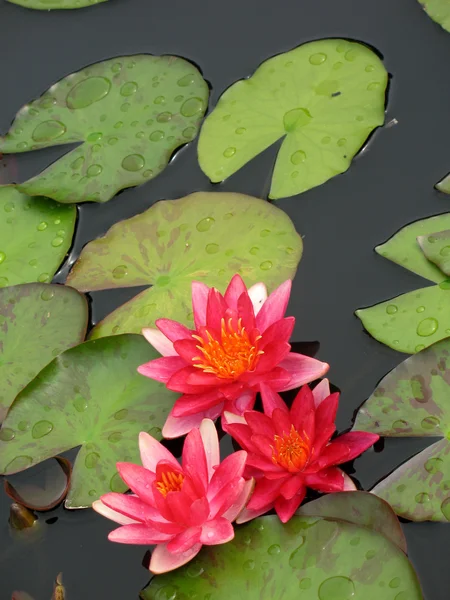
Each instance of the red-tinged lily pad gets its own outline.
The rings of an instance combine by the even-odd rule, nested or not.
[[[24,283],[37,282],[45,283],[50,282],[62,262],[72,243],[76,219],[76,208],[72,206],[63,206],[45,198],[39,197],[33,198],[21,193],[12,186],[0,186],[0,212],[3,216],[0,220],[0,288]]]
[[[450,335],[450,312],[448,308],[450,300],[450,282],[446,273],[440,270],[439,266],[444,267],[446,248],[450,251],[450,245],[444,242],[445,234],[450,228],[450,213],[415,222],[403,228],[386,243],[376,248],[377,253],[386,258],[421,276],[438,284],[434,286],[422,288],[402,295],[369,308],[356,310],[356,314],[361,320],[365,328],[374,338],[398,351],[413,354],[418,352]],[[431,248],[435,242],[437,246],[431,257]]]
[[[44,195],[62,203],[87,202],[107,202],[120,190],[141,184],[157,176],[167,165],[174,150],[195,138],[208,103],[209,89],[197,68],[191,63],[181,58],[170,56],[141,55],[119,57],[94,64],[59,81],[39,98],[20,109],[9,131],[0,141],[0,152],[9,154],[76,142],[83,143],[38,175],[17,187],[27,195]]]
[[[406,540],[402,528],[394,512],[388,503],[370,493],[364,492],[341,492],[333,494],[327,494],[300,507],[296,513],[300,516],[313,516],[336,520],[341,520],[372,529],[383,535],[399,547],[403,552],[407,553]]]
[[[66,508],[88,507],[103,494],[111,491],[122,492],[126,489],[116,470],[117,461],[139,462],[137,439],[139,432],[147,431],[157,439],[161,439],[161,429],[177,395],[167,390],[164,385],[141,376],[137,372],[137,366],[159,356],[141,335],[123,335],[87,342],[65,352],[53,360],[18,396],[9,412],[1,430],[10,432],[7,439],[0,440],[0,474],[9,475],[29,468],[74,447],[82,445],[75,462],[69,491],[65,504]]]
[[[392,505],[398,515],[416,521],[450,521],[450,444],[448,437],[450,426],[450,340],[443,340],[418,354],[407,359],[385,377],[358,413],[354,427],[358,431],[368,431],[389,437],[424,437],[443,438],[409,460],[376,486],[372,491]]]
[[[95,338],[127,332],[139,333],[143,327],[153,326],[156,318],[169,318],[192,326],[191,285],[193,280],[203,281],[223,292],[234,274],[239,272],[248,286],[263,281],[271,291],[287,279],[293,278],[302,253],[302,241],[289,217],[282,211],[266,202],[246,195],[230,193],[195,193],[179,200],[159,202],[143,213],[114,225],[105,236],[86,245],[68,277],[68,283],[82,292],[115,288],[148,285],[152,286],[115,311],[93,329],[91,337]]]
[[[40,511],[46,511],[52,509],[62,502],[67,494],[70,484],[72,469],[71,463],[66,458],[60,457],[56,457],[45,462],[31,470],[15,476],[10,480],[4,479],[4,486],[6,494],[16,502],[29,509]]]
[[[32,283],[0,289],[0,379],[1,383],[0,394],[0,424],[3,420],[10,406],[19,392],[56,356],[65,350],[84,341],[88,320],[88,307],[85,297],[75,290],[66,286]],[[0,440],[7,441],[14,438],[14,433],[5,427],[0,430]],[[31,426],[28,418],[18,424],[19,431],[25,431]]]
[[[426,258],[437,266],[442,273],[447,276],[450,276],[450,229],[429,235],[419,236],[417,240]]]
[[[369,48],[362,44],[341,39],[325,39],[305,44],[288,52],[276,56],[262,63],[251,77],[233,84],[220,98],[216,107],[206,119],[200,135],[198,153],[201,168],[213,182],[223,181],[276,141],[283,139],[275,166],[269,198],[275,199],[295,195],[314,187],[347,170],[353,158],[373,130],[384,123],[385,94],[389,76],[380,58]]]
[[[6,0],[12,3],[31,9],[49,11],[47,10],[60,9],[77,9],[92,6],[109,0]]]
[[[423,596],[414,569],[403,552],[387,538],[373,530],[350,523],[319,518],[295,516],[284,526],[275,515],[259,518],[237,529],[234,540],[224,545],[204,546],[199,555],[190,563],[171,573],[154,577],[147,588],[141,592],[141,600],[159,600],[163,598],[206,598],[210,600],[225,600],[238,597],[244,593],[247,600],[269,600],[282,598],[286,600],[380,600],[380,589],[384,600],[422,600]]]

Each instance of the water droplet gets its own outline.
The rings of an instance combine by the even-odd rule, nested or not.
[[[431,416],[427,416],[429,417],[425,417],[421,422],[421,425],[423,429],[428,430],[433,430],[440,426],[440,421],[437,417]]]
[[[419,323],[417,327],[417,334],[422,337],[427,337],[433,335],[437,330],[439,325],[437,320],[433,318],[426,318]]]
[[[15,210],[15,206],[14,203],[10,202],[9,202],[4,205],[4,211],[8,213],[13,211]]]
[[[118,411],[114,414],[114,418],[117,420],[122,420],[126,418],[128,414],[128,410],[127,409],[123,409]]]
[[[421,344],[420,344],[416,346],[415,349],[416,352],[421,352],[425,347],[425,345]]]
[[[325,145],[330,143],[332,138],[330,136],[326,136],[322,138],[321,143]]]
[[[428,503],[431,499],[429,494],[424,492],[420,493],[418,493],[415,497],[415,501],[419,504],[424,504]]]
[[[269,270],[271,269],[273,265],[271,261],[265,261],[260,264],[260,268],[263,270]]]
[[[440,469],[444,461],[440,458],[430,458],[425,464],[425,470],[431,474],[434,474],[440,471]]]
[[[5,468],[5,472],[15,472],[20,471],[25,469],[31,465],[33,461],[31,457],[25,455],[21,455],[14,458]]]
[[[122,162],[122,168],[128,171],[133,172],[139,171],[143,168],[145,164],[145,160],[143,156],[138,154],[131,154],[124,158]]]
[[[244,135],[242,134],[246,133],[246,128],[242,127],[240,127],[236,129],[235,132],[238,135]]]
[[[367,86],[367,90],[370,91],[374,91],[380,88],[381,87],[381,83],[377,82],[372,82]]]
[[[386,309],[386,313],[389,314],[394,314],[398,311],[398,307],[394,305],[388,305]]]
[[[183,130],[183,136],[188,139],[193,139],[196,133],[196,128],[194,127],[189,127]]]
[[[440,289],[445,290],[449,290],[450,288],[450,279],[447,279],[439,284]]]
[[[1,429],[0,430],[0,440],[6,442],[13,440],[15,437],[15,433],[13,429],[9,428],[3,428]]]
[[[211,243],[207,245],[206,245],[205,249],[208,254],[215,254],[219,252],[219,245],[215,243]]]
[[[73,109],[78,109],[85,108],[99,101],[109,94],[111,87],[111,83],[108,79],[101,77],[90,77],[78,83],[72,88],[67,96],[66,101],[68,108]]]
[[[38,277],[38,282],[43,283],[47,283],[50,279],[50,275],[47,273],[41,273]]]
[[[49,286],[49,287],[44,290],[41,294],[41,299],[44,301],[48,301],[53,299],[55,295],[54,289]]]
[[[17,144],[17,150],[26,150],[28,147],[28,143],[26,142],[21,142]]]
[[[402,430],[409,427],[408,422],[404,420],[395,420],[397,421],[393,422],[392,427],[394,430]]]
[[[138,88],[138,84],[135,82],[127,82],[126,84],[125,82],[121,88],[120,93],[121,95],[126,97],[131,96],[137,92]]]
[[[119,121],[115,123],[114,127],[115,129],[119,129],[123,127],[124,123],[121,121]]]
[[[108,436],[108,440],[113,443],[117,443],[118,442],[122,439],[122,433],[120,432],[113,432]]]
[[[30,427],[30,426],[29,422],[25,421],[20,421],[18,424],[18,429],[23,432],[28,430]]]
[[[64,242],[64,239],[61,237],[55,237],[51,244],[53,247],[57,247],[61,246]]]
[[[372,65],[368,65],[365,67],[365,71],[368,72],[373,72],[375,69],[376,68]]]
[[[341,576],[337,576],[326,579],[320,586],[318,592],[318,596],[320,600],[349,600],[355,596],[355,588],[352,580],[346,577]]]
[[[87,141],[93,143],[100,141],[102,139],[103,135],[101,132],[93,132],[87,137]]]
[[[340,138],[337,142],[337,146],[340,147],[342,147],[346,145],[347,143],[347,139],[345,138]]]
[[[100,456],[97,452],[91,452],[86,456],[85,461],[85,465],[87,469],[95,468],[98,463]]]
[[[183,77],[177,81],[177,85],[181,87],[187,87],[191,85],[195,82],[195,78],[193,74],[188,74]]]
[[[243,565],[244,570],[253,570],[255,567],[255,561],[250,559],[244,562]]]
[[[6,254],[4,252],[0,252],[0,264],[2,264],[6,259]]]
[[[112,272],[113,278],[117,279],[121,279],[125,277],[128,273],[127,266],[125,265],[120,265],[115,268],[114,268]]]
[[[441,511],[447,521],[450,521],[450,497],[444,500],[441,505]]]
[[[157,142],[161,140],[165,137],[165,133],[164,132],[160,130],[157,130],[153,132],[152,133],[149,137],[150,141]]]
[[[44,231],[48,226],[47,222],[43,221],[37,226],[37,230],[40,231]]]
[[[119,73],[122,69],[122,64],[120,63],[115,63],[111,68],[112,72],[115,73]]]
[[[315,65],[315,66],[323,64],[327,59],[327,55],[323,53],[315,53],[309,57],[309,60],[310,64]]]
[[[359,56],[359,54],[358,50],[354,49],[351,49],[347,51],[344,56],[347,61],[352,62]]]
[[[276,555],[280,553],[281,551],[281,547],[277,544],[272,544],[268,549],[268,553],[271,555]]]
[[[310,578],[306,577],[307,578],[302,578],[299,582],[299,588],[303,590],[311,589],[310,588],[312,583]]]
[[[76,410],[76,411],[81,413],[86,411],[88,404],[86,399],[82,397],[78,397],[73,400],[73,405]]]
[[[169,122],[172,118],[172,113],[168,112],[162,112],[164,113],[160,113],[157,117],[156,120],[161,123],[165,123]]]
[[[129,112],[127,111],[131,108],[131,104],[127,102],[126,102],[122,104],[120,108],[121,112]]]
[[[100,175],[103,170],[102,166],[98,164],[94,164],[90,166],[87,171],[87,176],[90,177],[94,177]]]
[[[410,600],[410,597],[408,593],[404,591],[402,591],[398,594],[396,595],[394,600]]]
[[[50,434],[54,427],[52,423],[46,420],[43,420],[38,422],[33,426],[32,431],[32,437],[35,439],[39,439],[46,436],[46,435]]]
[[[66,128],[64,124],[58,121],[54,120],[49,120],[39,124],[35,129],[32,134],[32,139],[37,142],[45,142],[54,140],[62,136],[66,132]]]
[[[233,157],[236,153],[236,148],[234,147],[229,147],[223,152],[223,156],[227,158],[229,158]]]
[[[2,288],[8,286],[9,281],[8,278],[4,277],[0,277],[0,288]]]
[[[311,121],[312,117],[308,109],[304,108],[297,108],[286,112],[283,118],[283,124],[285,129],[288,133],[293,131],[297,128],[307,125]]]
[[[292,164],[297,165],[303,163],[306,159],[306,154],[303,150],[299,150],[297,151],[291,155],[291,159],[290,159]]]
[[[155,98],[154,103],[155,104],[165,104],[165,97],[163,96],[159,96]]]
[[[209,230],[214,223],[215,219],[211,217],[208,217],[203,219],[197,223],[196,228],[199,232],[205,232]]]
[[[170,584],[165,585],[158,590],[155,597],[155,600],[177,600],[177,588]],[[204,596],[203,600],[210,600],[205,597]]]

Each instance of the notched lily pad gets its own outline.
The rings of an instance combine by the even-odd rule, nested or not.
[[[19,395],[10,410],[1,431],[9,433],[0,440],[0,474],[6,475],[19,472],[70,449],[82,445],[74,465],[70,488],[65,504],[66,508],[80,508],[89,506],[103,494],[111,491],[124,492],[125,487],[116,470],[116,461],[140,462],[137,440],[140,431],[147,431],[157,439],[161,439],[161,429],[177,395],[165,389],[164,385],[142,377],[137,372],[137,366],[159,356],[140,335],[124,335],[87,342],[65,352],[52,361]]]
[[[375,249],[382,256],[421,276],[439,284],[434,286],[419,289],[366,309],[360,309],[355,312],[366,329],[374,338],[398,351],[414,354],[450,335],[450,313],[448,309],[450,298],[450,281],[447,274],[438,267],[446,268],[446,252],[450,250],[450,244],[446,240],[450,225],[450,214],[447,213],[413,223],[403,228],[386,243]]]
[[[88,307],[85,297],[73,289],[65,286],[35,283],[16,286],[0,289],[0,388],[0,423],[3,421],[10,406],[19,392],[56,356],[65,350],[82,342],[85,336],[88,320]],[[0,440],[7,441],[14,437],[14,433],[3,427],[0,431]],[[23,423],[19,423],[19,430],[26,430],[30,421],[26,419]]]
[[[437,266],[444,275],[450,276],[450,230],[446,230],[427,236],[419,236],[417,240],[426,258]]]
[[[326,39],[305,44],[291,51],[274,57],[262,63],[250,78],[233,84],[222,96],[213,112],[206,119],[200,135],[198,153],[201,168],[213,182],[221,182],[276,141],[284,138],[276,163],[269,197],[274,199],[295,195],[314,187],[347,170],[353,158],[373,130],[384,123],[385,94],[388,80],[388,75],[379,57],[365,45],[340,39]]]
[[[431,19],[443,27],[445,30],[450,31],[450,4],[449,0],[418,0]]]
[[[190,563],[168,574],[154,577],[147,588],[141,594],[142,600],[159,600],[163,598],[207,598],[211,600],[225,600],[239,597],[244,591],[247,600],[269,600],[281,598],[288,600],[336,600],[340,599],[379,600],[381,588],[383,600],[423,600],[416,574],[404,553],[386,538],[375,531],[349,523],[310,517],[295,516],[284,526],[275,515],[259,518],[237,529],[234,540],[224,545],[203,547],[199,555]]]
[[[4,485],[5,493],[16,502],[29,509],[39,511],[47,511],[52,509],[62,502],[67,494],[70,484],[72,469],[71,463],[65,458],[58,456],[45,462],[24,474],[16,475],[13,479],[13,484],[11,480],[4,479]]]
[[[171,318],[186,324],[192,324],[191,283],[195,279],[224,291],[234,273],[240,273],[248,286],[263,280],[271,291],[288,278],[293,278],[302,252],[302,241],[289,218],[284,212],[267,202],[246,195],[230,193],[196,193],[175,201],[160,201],[143,213],[114,225],[105,236],[86,245],[68,277],[68,283],[81,291],[89,291],[152,284],[152,288],[144,291],[114,312],[93,329],[92,338],[127,332],[139,333],[143,327],[152,326],[158,317]]]
[[[24,283],[39,282],[43,283],[51,281],[71,246],[76,222],[76,207],[63,206],[43,197],[30,198],[12,186],[0,186],[0,288]]]
[[[443,438],[406,462],[374,488],[372,492],[389,502],[397,513],[405,518],[417,521],[450,521],[450,443],[448,439],[450,428],[450,404],[448,400],[450,393],[450,340],[446,339],[436,344],[414,356],[407,359],[387,375],[359,411],[353,429],[373,432],[390,437],[424,437]]]
[[[109,0],[6,0],[12,3],[31,9],[39,10],[68,9],[75,9],[92,6]]]
[[[157,176],[167,165],[174,150],[195,138],[208,102],[209,90],[198,69],[186,60],[171,56],[134,55],[107,60],[90,66],[59,81],[39,98],[21,109],[5,137],[0,139],[0,152],[9,154],[82,141],[80,146],[68,153],[37,176],[17,187],[28,195],[45,195],[62,203],[87,202],[106,202],[120,190],[141,184]]]

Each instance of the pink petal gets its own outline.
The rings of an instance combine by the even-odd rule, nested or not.
[[[244,508],[244,509],[237,518],[236,521],[237,524],[242,524],[249,521],[254,519],[261,515],[262,515],[269,511],[275,506],[273,502],[257,510],[247,509],[249,508]]]
[[[163,533],[150,526],[141,524],[131,524],[129,525],[125,525],[114,530],[108,535],[108,539],[113,542],[126,544],[147,545],[157,544],[169,540],[173,537],[172,535]]]
[[[182,455],[182,463],[184,472],[190,476],[199,495],[205,494],[208,487],[209,479],[208,469],[203,441],[198,428],[191,430],[185,440]]]
[[[165,498],[160,494],[158,497],[158,492],[154,491],[155,499],[157,499],[158,506],[166,518],[176,523],[184,528],[190,527],[190,510],[191,502],[187,495],[180,492],[169,492]],[[186,483],[187,479],[184,480]]]
[[[226,302],[220,292],[212,287],[209,291],[206,313],[206,326],[208,330],[219,332],[221,331],[221,320],[225,315],[227,308]]]
[[[274,342],[288,342],[292,334],[295,323],[295,317],[289,317],[280,320],[272,324],[264,333],[259,343],[259,347],[261,350],[265,350],[266,346]]]
[[[291,347],[287,342],[273,342],[264,347],[264,353],[260,357],[255,370],[256,373],[261,373],[269,371],[278,365],[289,355]]]
[[[241,495],[245,485],[245,481],[243,477],[236,477],[227,484],[226,488],[217,494],[209,504],[209,519],[213,519],[217,517],[222,516],[237,502]]]
[[[193,281],[192,284],[192,302],[194,317],[195,326],[197,330],[202,326],[206,326],[206,316],[207,306],[209,291],[209,287],[202,283]]]
[[[357,489],[355,484],[351,478],[345,473],[343,473],[344,475],[344,486],[343,491],[356,491]]]
[[[256,391],[248,390],[243,393],[233,402],[236,414],[242,415],[245,411],[250,410],[254,407],[255,402],[256,398]]]
[[[162,318],[156,321],[155,323],[158,328],[172,343],[182,339],[190,339],[193,332],[183,325],[173,320]]]
[[[255,317],[258,314],[267,298],[267,289],[264,283],[257,283],[248,289],[248,294],[253,305]]]
[[[169,389],[191,395],[203,394],[208,390],[208,386],[211,388],[211,374],[205,373],[192,365],[186,365],[186,362],[181,358],[178,359],[183,361],[183,368],[176,370],[166,383],[166,387]],[[192,383],[192,378],[189,382],[190,377],[196,377],[196,382],[194,386]],[[217,381],[214,375],[212,377],[213,383],[212,385],[216,385]],[[168,359],[160,359],[163,360],[170,360]]]
[[[316,431],[319,433],[327,429],[335,423],[338,408],[339,400],[339,393],[334,393],[324,399],[316,410],[316,414],[315,418],[316,424]]]
[[[244,416],[238,415],[234,413],[226,411],[222,414],[222,426],[237,423],[247,425],[246,418],[245,420]]]
[[[199,543],[202,531],[202,527],[196,526],[198,527],[191,527],[183,532],[174,537],[168,542],[167,547],[168,552],[183,553],[189,550],[194,546]]]
[[[245,466],[247,455],[246,451],[238,451],[228,455],[217,468],[210,482],[207,492],[207,497],[210,503],[210,505],[216,501],[217,496],[221,496],[225,493],[226,495],[226,487],[233,479],[242,477]],[[223,500],[219,498],[219,503],[222,504]]]
[[[256,325],[253,305],[247,293],[244,293],[239,297],[238,302],[238,314],[240,319],[242,319],[242,323],[248,333],[254,330]],[[256,335],[260,332],[255,331]]]
[[[158,441],[146,432],[141,432],[139,435],[139,443],[140,455],[143,466],[150,471],[154,472],[155,474],[157,465],[161,461],[165,461],[173,464],[178,471],[180,466],[178,462],[168,449],[166,448]]]
[[[200,432],[205,453],[207,465],[208,477],[210,481],[215,471],[215,467],[220,464],[220,450],[218,436],[216,428],[212,420],[210,419],[205,419],[201,421]]]
[[[117,468],[120,476],[132,491],[142,500],[154,507],[154,499],[151,487],[155,479],[155,474],[141,466],[130,463],[121,463],[117,463]]]
[[[271,387],[263,383],[260,385],[260,389],[264,412],[270,419],[275,408],[283,409],[287,411],[288,409],[286,405],[280,395],[274,391]]]
[[[292,476],[284,482],[280,490],[281,496],[287,500],[292,499],[301,489],[305,496],[305,488],[303,480],[303,476],[301,474]]]
[[[237,311],[237,304],[239,298],[242,294],[247,293],[247,289],[240,275],[236,273],[231,280],[224,295],[225,302],[232,310]]]
[[[138,367],[137,370],[142,375],[160,382],[167,383],[174,373],[186,366],[185,360],[177,356],[169,356],[156,359],[149,362]]]
[[[190,526],[200,526],[204,524],[207,520],[209,516],[210,509],[209,504],[205,496],[193,502],[190,508]]]
[[[177,399],[172,410],[172,415],[175,417],[183,417],[205,412],[212,409],[218,405],[223,403],[223,397],[219,390],[213,390],[213,391],[200,394],[186,394]]]
[[[252,443],[255,450],[263,457],[271,461],[273,453],[273,448],[274,442],[275,432],[269,437],[266,435],[252,434]]]
[[[263,479],[257,480],[254,492],[247,506],[248,509],[257,510],[274,502],[278,495],[283,482],[279,480],[270,480],[266,478],[261,478]]]
[[[286,470],[278,465],[274,464],[272,460],[255,454],[249,454],[246,463],[246,467],[251,467],[260,471],[265,474],[267,478],[271,479],[275,479],[286,475]],[[271,473],[276,474],[276,477],[271,477],[270,475]]]
[[[156,329],[148,328],[142,329],[142,333],[146,340],[163,356],[176,356],[177,354],[176,350],[174,349],[173,344],[162,332]]]
[[[305,474],[305,484],[310,487],[320,492],[326,493],[344,491],[344,473],[339,469],[335,467],[331,467],[329,468],[314,474]]]
[[[190,432],[194,428],[199,426],[204,418],[215,419],[222,413],[223,403],[213,406],[212,410],[200,412],[196,414],[183,417],[174,417],[171,410],[162,431],[163,438],[172,439],[180,437]]]
[[[133,519],[125,516],[104,505],[101,499],[93,502],[92,507],[97,513],[119,524],[124,525],[134,524],[137,522]]]
[[[282,497],[277,498],[275,502],[275,509],[281,521],[285,523],[289,521],[303,500],[306,494],[306,489],[304,486],[295,497],[294,495],[291,499],[286,499]]]
[[[192,360],[195,358],[202,355],[198,348],[199,342],[191,338],[187,339],[187,338],[178,340],[173,344],[175,353],[179,355],[183,359],[187,365],[192,365],[196,363]]]
[[[379,435],[375,434],[358,431],[351,431],[336,438],[336,443],[339,443],[347,445],[349,449],[349,453],[345,461],[347,462],[352,460],[359,456],[379,440]]]
[[[329,380],[325,378],[318,383],[314,389],[313,392],[314,399],[316,408],[321,404],[324,399],[330,395],[330,389]]]
[[[115,511],[124,515],[136,523],[137,522],[144,523],[149,519],[159,516],[156,509],[145,503],[137,497],[120,493],[109,493],[101,496],[101,502],[106,506]]]
[[[275,431],[278,436],[282,436],[289,433],[291,429],[292,425],[290,414],[284,409],[278,409],[278,408],[273,411],[272,416],[272,420]],[[301,429],[298,433],[302,433]]]
[[[251,495],[252,495],[255,484],[254,479],[250,479],[245,482],[240,494],[235,500],[231,506],[224,512],[222,516],[231,522],[235,521],[237,517],[241,514],[249,500]]]
[[[153,550],[149,567],[149,570],[156,575],[168,572],[176,569],[184,565],[194,558],[199,552],[203,544],[198,543],[183,553],[177,554],[172,553],[167,550],[167,544],[160,544]]]
[[[235,439],[240,446],[245,450],[253,450],[254,448],[251,439],[251,431],[249,427],[245,423],[245,425],[238,423],[227,425],[224,422],[224,430]]]
[[[329,365],[318,360],[307,356],[291,352],[284,360],[279,363],[279,367],[285,369],[291,376],[289,383],[277,391],[284,391],[296,388],[322,377],[329,369]]]
[[[200,542],[206,545],[215,545],[227,543],[234,538],[234,530],[232,524],[226,519],[222,517],[206,522],[202,527],[202,532]]]
[[[263,435],[273,440],[273,438],[276,433],[272,419],[266,415],[257,411],[248,411],[243,415],[248,425],[252,431],[252,434],[256,434]]]
[[[292,283],[289,279],[281,285],[268,297],[257,316],[256,323],[257,327],[262,333],[273,323],[283,318],[285,314],[289,300]]]

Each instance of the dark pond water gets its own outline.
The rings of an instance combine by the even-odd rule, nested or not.
[[[31,11],[0,1],[1,78],[0,131],[6,131],[17,109],[63,76],[102,59],[132,53],[177,54],[197,63],[212,86],[211,105],[231,83],[252,73],[262,60],[313,39],[337,36],[364,41],[379,50],[392,76],[386,120],[397,119],[398,125],[378,131],[363,154],[357,158],[348,173],[302,195],[278,202],[304,237],[305,251],[295,282],[289,310],[297,319],[294,340],[321,344],[317,356],[331,364],[330,379],[342,392],[338,421],[340,431],[350,427],[354,411],[366,399],[382,376],[405,358],[367,336],[352,311],[424,285],[424,281],[376,255],[372,248],[410,221],[449,210],[450,200],[432,189],[434,183],[450,170],[450,79],[448,75],[450,36],[425,16],[416,0],[229,0],[225,2],[206,0],[114,0],[90,9],[49,13]],[[60,508],[40,517],[42,527],[36,539],[13,541],[7,523],[10,500],[0,491],[0,598],[7,600],[14,589],[26,589],[37,600],[48,600],[54,576],[63,570],[69,600],[135,600],[150,574],[141,566],[145,548],[115,545],[106,541],[110,524],[89,510],[70,512]],[[105,232],[113,223],[141,212],[160,199],[181,197],[195,190],[236,191],[266,198],[276,149],[270,149],[220,186],[212,186],[197,165],[195,143],[183,148],[162,175],[142,187],[126,191],[105,205],[82,205],[75,242],[68,264],[72,263],[85,243]],[[404,524],[411,558],[419,574],[427,600],[448,600],[450,587],[448,560],[449,524]],[[355,475],[365,490],[427,444],[422,441],[387,441],[382,452],[370,452],[354,463]],[[7,158],[0,162],[0,179],[4,181],[27,178],[64,153],[61,148]],[[92,294],[92,318],[94,323],[135,294],[137,290]],[[63,282],[67,265],[56,279]]]

